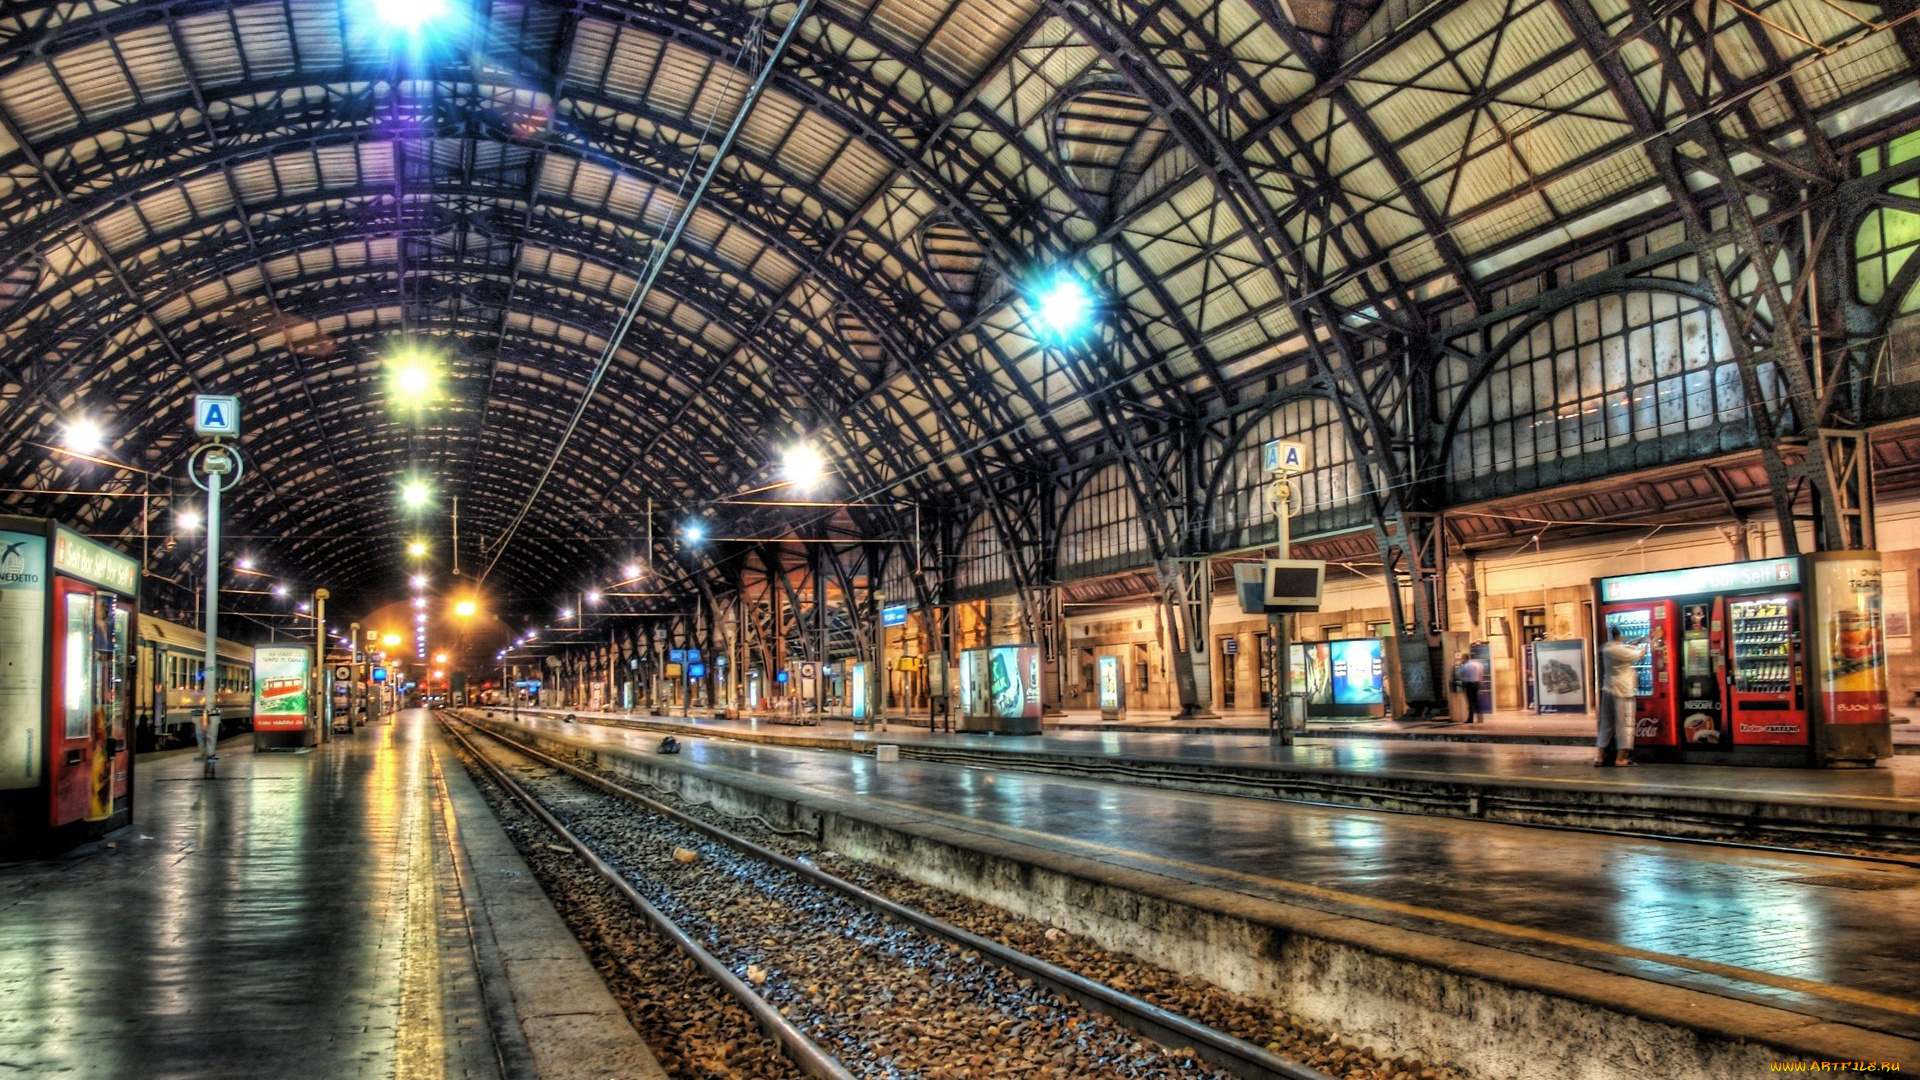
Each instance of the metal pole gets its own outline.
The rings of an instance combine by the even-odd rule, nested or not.
[[[1293,622],[1291,614],[1269,614],[1269,640],[1273,642],[1274,656],[1270,666],[1273,682],[1271,693],[1270,739],[1282,746],[1294,745],[1295,732],[1293,727],[1290,655]],[[1274,479],[1279,558],[1290,558],[1290,482],[1281,476]]]
[[[203,700],[201,742],[204,761],[217,760],[218,722],[217,687],[218,583],[222,474],[209,469],[207,477],[207,549],[204,632],[205,636],[204,671],[201,678]]]
[[[317,675],[315,680],[318,697],[314,713],[318,725],[317,744],[330,741],[331,720],[330,715],[331,692],[330,681],[330,671],[326,663],[325,624],[325,604],[330,595],[329,589],[321,588],[315,590],[315,671]]]

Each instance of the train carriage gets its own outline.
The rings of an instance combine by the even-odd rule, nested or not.
[[[142,752],[192,744],[204,700],[201,687],[205,647],[204,631],[144,615],[138,622],[137,640],[136,727],[137,746]],[[252,655],[250,647],[222,638],[217,645],[218,670],[214,702],[220,713],[222,737],[249,730],[252,722]]]

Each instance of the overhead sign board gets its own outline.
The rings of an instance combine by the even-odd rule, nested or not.
[[[1299,473],[1310,468],[1306,444],[1297,441],[1276,439],[1267,441],[1263,446],[1263,462],[1265,471],[1271,473]]]
[[[373,682],[380,683],[387,681],[388,675],[388,670],[384,667],[373,667],[371,678]]]
[[[905,604],[893,604],[882,607],[882,625],[889,627],[906,625],[909,607]]]
[[[195,431],[198,435],[216,437],[238,437],[240,430],[240,406],[238,397],[222,395],[195,395]]]
[[[80,578],[125,596],[136,596],[140,579],[140,562],[63,526],[56,528],[54,538],[53,567],[55,571]]]
[[[1788,557],[1607,578],[1600,579],[1601,601],[1607,602],[1683,596],[1758,588],[1793,586],[1800,584],[1799,559]]]

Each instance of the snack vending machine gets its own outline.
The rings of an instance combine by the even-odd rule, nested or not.
[[[1891,744],[1880,619],[1879,556],[1873,552],[1830,553],[1595,579],[1601,642],[1617,627],[1626,642],[1647,645],[1636,676],[1635,742],[1656,757],[1700,762],[1815,765],[1889,757]]]

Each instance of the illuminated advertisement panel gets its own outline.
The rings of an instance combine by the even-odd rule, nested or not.
[[[301,647],[275,646],[257,646],[254,650],[254,698],[253,711],[255,732],[299,732],[305,729],[308,710],[307,689],[311,651]]]
[[[1120,658],[1115,656],[1099,656],[1097,660],[1098,707],[1104,711],[1116,710],[1120,708],[1121,683]]]
[[[962,651],[960,682],[962,715],[973,718],[1039,719],[1041,715],[1040,649],[1033,645],[1009,645]]]
[[[867,666],[863,663],[855,663],[850,666],[848,677],[848,697],[852,719],[861,720],[870,718],[868,701]]]
[[[1328,641],[1331,671],[1332,703],[1338,705],[1381,705],[1385,704],[1384,645],[1380,639],[1362,639]]]

